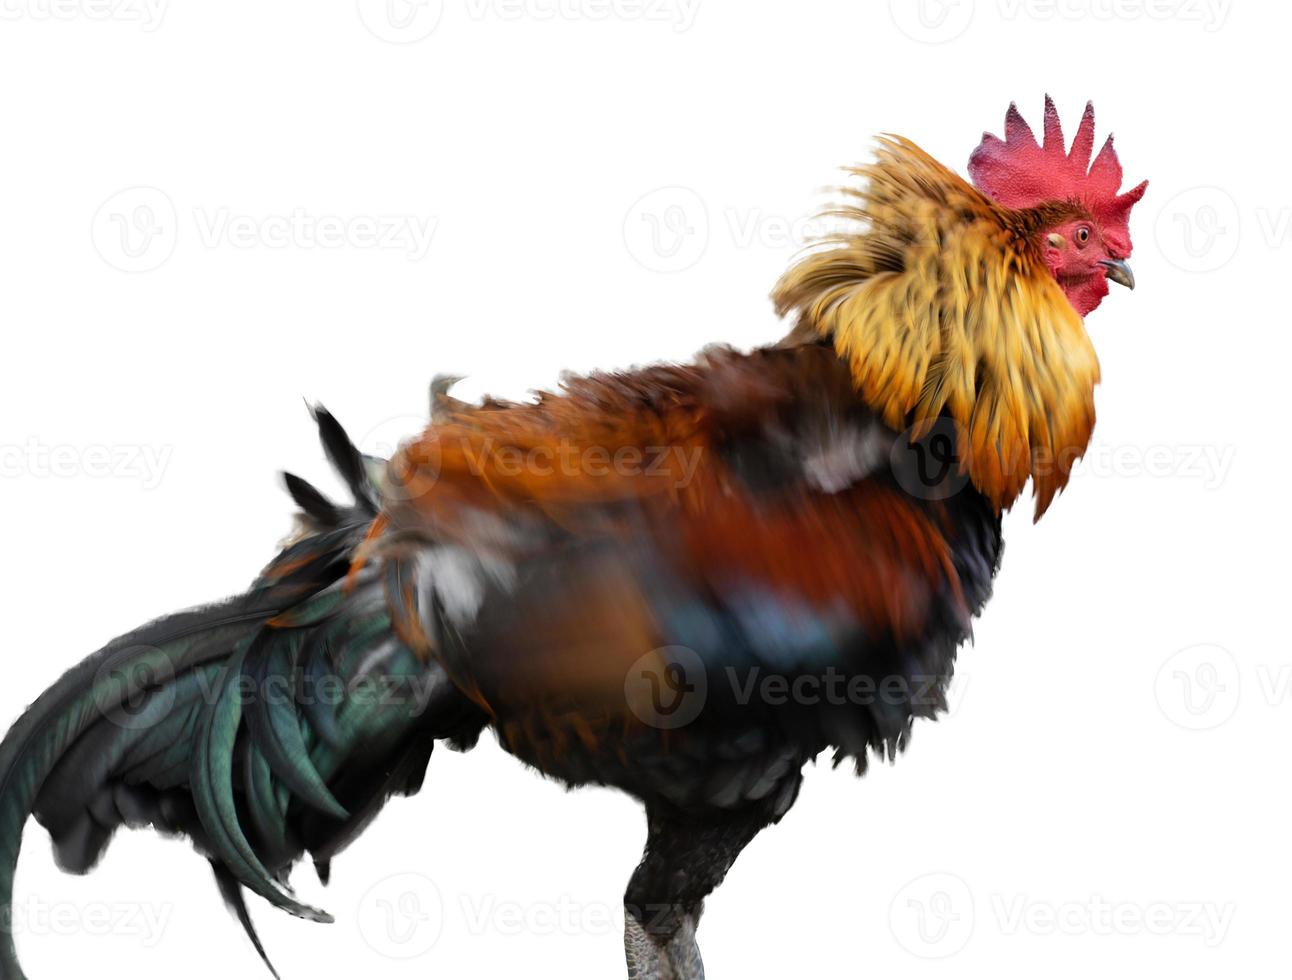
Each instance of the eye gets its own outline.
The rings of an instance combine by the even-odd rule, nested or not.
[[[1090,229],[1086,226],[1081,226],[1076,230],[1074,238],[1076,242],[1079,246],[1083,246],[1087,244],[1090,238]]]

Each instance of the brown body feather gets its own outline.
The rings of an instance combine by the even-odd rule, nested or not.
[[[456,548],[506,567],[547,566],[560,551],[560,587],[527,591],[510,580],[495,609],[485,602],[469,652],[434,647],[413,616],[395,618],[405,643],[440,660],[463,691],[492,718],[508,748],[550,773],[567,774],[573,745],[590,750],[613,731],[616,744],[705,739],[704,731],[662,732],[646,727],[624,701],[624,678],[643,653],[678,641],[659,611],[658,578],[682,594],[710,596],[737,578],[821,616],[836,611],[885,642],[918,645],[931,619],[948,618],[960,635],[981,598],[967,599],[952,554],[959,530],[943,501],[915,499],[893,483],[886,453],[856,472],[848,487],[825,489],[808,479],[806,456],[863,428],[884,448],[897,440],[857,398],[849,368],[828,346],[813,344],[743,353],[714,348],[690,366],[664,366],[570,380],[561,394],[543,394],[533,403],[441,404],[436,424],[392,461],[387,507],[366,559],[398,563],[420,548]],[[794,471],[771,490],[754,486],[740,465],[743,440],[765,446],[778,433],[792,453]],[[395,596],[392,606],[414,607],[410,596]],[[650,572],[638,550],[648,541]]]

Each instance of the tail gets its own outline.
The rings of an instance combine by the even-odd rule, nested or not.
[[[296,916],[330,922],[330,915],[295,898],[286,882],[291,866],[308,851],[325,884],[331,858],[363,830],[391,795],[416,793],[437,737],[471,745],[484,725],[477,709],[459,695],[437,664],[423,662],[398,640],[377,571],[346,575],[377,514],[375,483],[380,462],[360,455],[332,416],[320,408],[314,412],[326,453],[354,494],[353,506],[337,506],[301,478],[285,474],[287,488],[301,508],[301,534],[276,557],[245,594],[214,605],[165,617],[112,642],[64,675],[17,720],[0,745],[0,980],[24,980],[13,938],[12,889],[23,829],[30,814],[48,829],[60,867],[81,874],[95,866],[117,828],[146,826],[187,836],[212,865],[222,894],[272,972],[244,904],[244,886]]]

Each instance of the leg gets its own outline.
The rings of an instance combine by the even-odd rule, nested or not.
[[[695,936],[704,898],[719,885],[743,848],[775,817],[766,812],[707,812],[697,816],[648,806],[648,838],[642,861],[631,878],[625,897],[625,950],[630,980],[703,980],[704,971]]]
[[[648,933],[628,909],[625,916],[625,951],[629,980],[704,980],[704,969],[695,940],[695,921],[691,917],[666,941]]]

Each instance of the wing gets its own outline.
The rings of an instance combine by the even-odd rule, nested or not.
[[[795,743],[808,756],[830,745],[862,762],[871,748],[890,754],[904,741],[911,719],[937,710],[955,650],[989,587],[999,548],[998,519],[989,504],[948,465],[940,484],[913,496],[900,469],[911,445],[857,401],[846,365],[822,346],[738,353],[714,350],[694,366],[582,380],[564,396],[543,396],[533,405],[492,404],[454,411],[399,455],[374,559],[405,586],[393,593],[404,640],[440,660],[458,685],[493,719],[507,747],[544,770],[575,782],[611,782],[644,794],[661,789],[643,758],[657,744],[660,724],[633,680],[695,671],[705,690],[704,717],[671,734],[670,751],[714,751],[764,730],[796,731]],[[830,673],[896,681],[903,691],[864,704],[773,706],[748,695],[749,681],[826,679]],[[684,796],[693,789],[666,782],[665,790]]]

